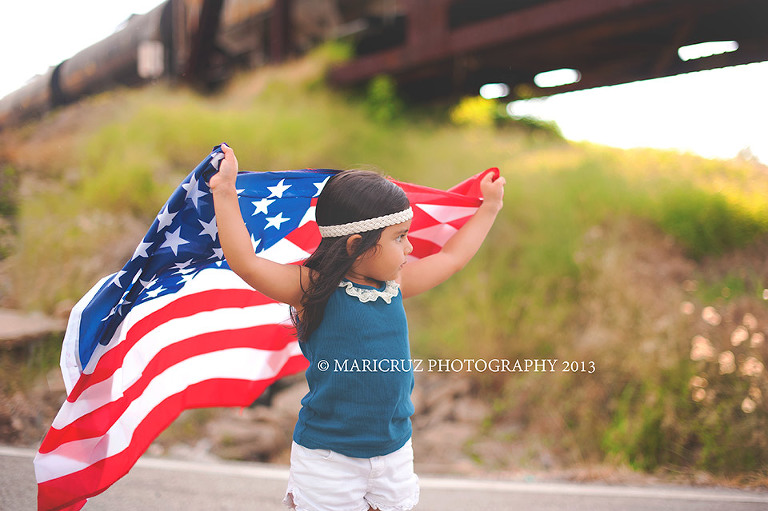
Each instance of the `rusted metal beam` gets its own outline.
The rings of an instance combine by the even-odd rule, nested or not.
[[[448,20],[448,11],[452,0],[409,0],[406,5],[407,11],[407,30],[406,35],[407,57],[412,60],[418,62],[429,60],[445,52],[450,42],[451,35]]]
[[[270,58],[272,62],[281,62],[286,58],[290,49],[291,17],[291,0],[274,0],[272,7],[272,13],[270,21]]]
[[[408,29],[406,41],[402,46],[359,58],[344,66],[333,70],[329,78],[339,85],[350,85],[362,82],[378,74],[389,73],[415,95],[471,93],[488,81],[505,81],[509,84],[530,83],[536,73],[560,67],[571,67],[581,70],[583,78],[580,83],[560,89],[540,90],[544,94],[676,74],[693,70],[719,67],[721,61],[730,64],[768,60],[768,36],[760,22],[768,15],[768,3],[761,0],[734,0],[727,3],[717,0],[554,0],[542,2],[528,2],[517,10],[472,23],[449,22],[452,0],[411,0],[406,6]],[[681,62],[675,53],[679,46],[718,39],[737,39],[742,48],[735,54],[688,63]]]
[[[448,32],[447,13],[451,0],[412,0],[407,4],[408,34],[405,46],[358,59],[353,62],[332,71],[331,78],[334,82],[350,84],[366,80],[379,73],[394,73],[401,70],[422,65],[427,62],[450,58],[454,55],[480,50],[484,48],[513,42],[535,35],[602,17],[614,12],[662,2],[663,0],[567,0],[550,1],[528,9],[513,12],[491,20],[480,22]]]
[[[611,15],[665,2],[665,0],[557,0],[543,3],[537,6],[505,15],[497,18],[457,29],[451,36],[451,51],[455,53],[472,51],[520,40],[605,18]]]

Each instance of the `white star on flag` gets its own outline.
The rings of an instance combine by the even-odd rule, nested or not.
[[[188,273],[183,275],[178,283],[179,284],[185,284],[189,282],[195,277],[197,273],[193,272],[194,273]]]
[[[141,286],[145,289],[147,289],[155,285],[157,281],[157,279],[154,275],[150,280],[146,281],[139,279],[139,282]]]
[[[161,286],[153,290],[146,293],[150,298],[155,298],[159,295],[164,291],[166,290],[162,285]]]
[[[314,197],[318,197],[322,191],[327,182],[330,178],[330,176],[325,178],[322,182],[318,183],[314,183],[314,185],[317,189],[317,191]]]
[[[212,259],[216,258],[220,260],[224,260],[224,256],[223,249],[219,247],[212,247],[213,255],[208,259]]]
[[[127,271],[121,270],[116,273],[114,278],[113,279],[112,283],[116,285],[117,287],[122,288],[122,285],[120,281],[120,278],[128,272],[125,272]]]
[[[193,260],[194,259],[190,259],[184,262],[179,262],[175,263],[172,269],[181,270],[186,268],[192,264]]]
[[[282,218],[282,211],[274,217],[267,217],[268,222],[265,228],[273,227],[279,230],[281,226],[281,224],[285,222],[290,220],[290,218]]]
[[[211,158],[211,165],[217,170],[219,169],[220,161],[224,159],[224,154],[222,153],[215,153]]]
[[[153,243],[141,242],[134,253],[131,260],[133,260],[139,257],[148,258],[147,249],[151,247]]]
[[[283,193],[292,186],[284,184],[285,179],[281,179],[281,180],[276,186],[268,187],[267,188],[271,193],[270,197],[282,198]]]
[[[158,232],[162,230],[165,226],[170,226],[174,218],[178,212],[171,213],[168,209],[167,203],[164,208],[158,216]]]
[[[199,218],[198,221],[204,229],[200,232],[200,236],[205,235],[209,235],[214,242],[218,232],[215,217],[209,222],[205,222]]]
[[[256,208],[252,216],[254,216],[259,213],[268,214],[268,206],[272,204],[275,201],[263,198],[259,201],[253,201],[252,203]]]
[[[202,197],[208,194],[208,192],[203,191],[198,187],[198,182],[194,176],[192,176],[190,182],[185,184],[180,185],[188,192],[186,198],[192,201],[194,205],[195,209],[198,209],[198,200]]]
[[[107,316],[106,316],[101,320],[102,322],[106,321],[116,313],[118,308],[120,304],[116,304],[110,311]]]
[[[181,226],[177,228],[177,230],[171,233],[165,232],[166,241],[159,248],[170,247],[174,254],[174,255],[178,255],[178,246],[189,243],[188,241],[182,238],[180,234]]]

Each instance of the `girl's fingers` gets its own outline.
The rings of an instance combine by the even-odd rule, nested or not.
[[[224,163],[230,164],[225,166],[224,165],[224,169],[220,168],[221,171],[225,169],[228,171],[230,167],[236,172],[238,167],[237,159],[232,148],[225,144],[221,144],[221,148],[224,155]]]

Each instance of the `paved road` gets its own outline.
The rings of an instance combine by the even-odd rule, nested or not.
[[[768,492],[664,486],[642,487],[612,486],[593,484],[536,483],[433,477],[421,476],[422,493],[418,511],[457,510],[620,511],[672,510],[677,511],[755,511],[768,509]],[[263,464],[240,462],[216,462],[206,463],[143,458],[129,474],[104,493],[92,499],[86,507],[85,511],[152,511],[198,511],[235,510],[284,511],[281,501],[287,475],[287,468]],[[36,490],[32,465],[34,451],[0,446],[0,511],[35,510]]]

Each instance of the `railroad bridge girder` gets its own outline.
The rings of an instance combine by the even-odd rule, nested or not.
[[[379,74],[391,75],[406,95],[419,99],[474,94],[485,83],[502,82],[511,86],[513,97],[538,96],[768,60],[768,33],[763,25],[768,16],[768,3],[763,0],[594,0],[520,0],[505,2],[493,0],[404,0],[401,6],[402,22],[392,28],[400,32],[380,39],[387,42],[377,47],[363,38],[359,43],[366,53],[332,71],[330,77],[333,83],[344,86],[360,84]],[[685,62],[677,55],[680,47],[711,41],[737,41],[739,50]],[[561,68],[576,69],[580,74],[580,81],[551,88],[537,87],[533,78],[540,73]]]

